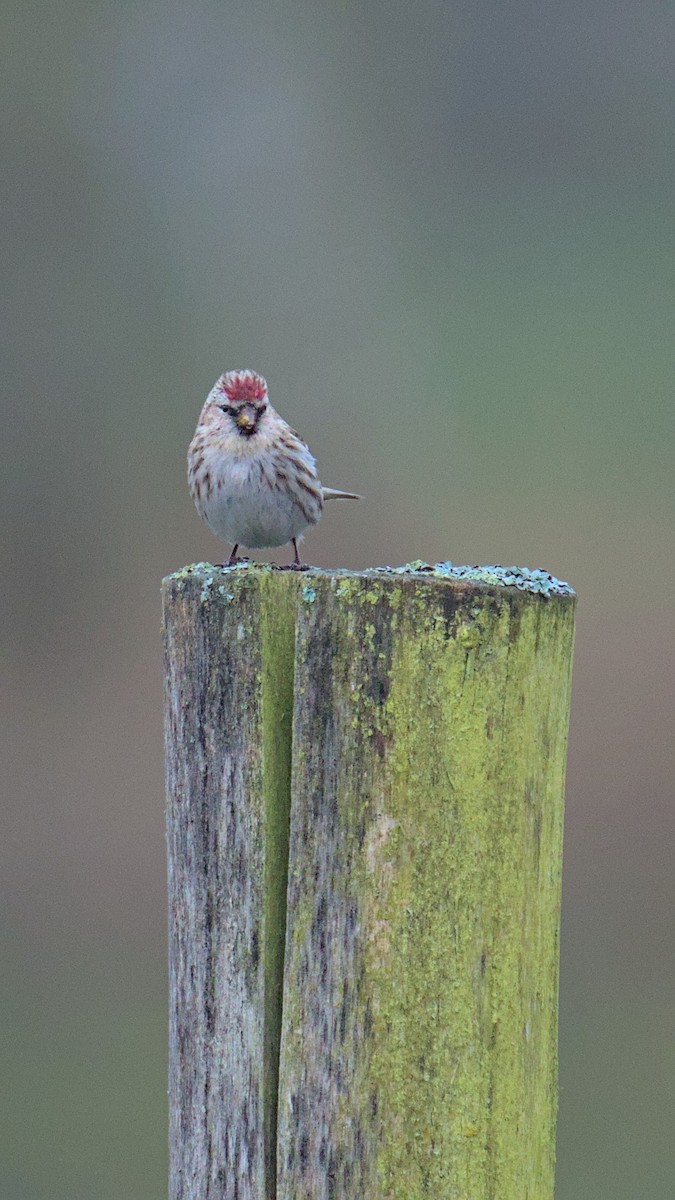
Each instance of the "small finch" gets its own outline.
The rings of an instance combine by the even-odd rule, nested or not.
[[[325,499],[360,499],[354,493],[321,487],[314,459],[307,445],[269,403],[267,381],[252,370],[237,370],[221,375],[206,399],[188,454],[188,484],[198,512],[213,534],[234,546],[227,566],[235,565],[239,546],[256,549],[293,545],[295,555],[292,567],[301,567],[296,541],[307,527],[317,524],[321,517]]]

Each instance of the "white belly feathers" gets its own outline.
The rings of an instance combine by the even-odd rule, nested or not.
[[[305,514],[286,489],[279,487],[271,488],[267,482],[262,480],[258,462],[254,457],[238,461],[230,461],[224,466],[221,461],[212,473],[212,485],[207,494],[200,497],[199,507],[206,523],[216,536],[229,543],[238,543],[255,550],[281,546],[300,535],[309,524]]]

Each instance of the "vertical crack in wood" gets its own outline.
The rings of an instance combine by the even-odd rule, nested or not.
[[[262,579],[262,687],[263,777],[266,835],[265,855],[264,948],[265,999],[264,1004],[265,1075],[264,1096],[267,1192],[270,1200],[276,1200],[276,1159],[280,1044],[282,1017],[291,798],[292,719],[293,711],[296,597],[293,589],[279,586],[274,575]]]

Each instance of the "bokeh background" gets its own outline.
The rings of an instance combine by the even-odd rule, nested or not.
[[[563,4],[380,0],[160,3],[10,0],[4,6],[3,324],[2,509],[4,726],[0,1194],[3,1200],[158,1200],[165,1195],[165,923],[159,580],[190,560],[220,560],[223,551],[200,524],[186,491],[184,456],[203,398],[222,369],[249,365],[268,376],[273,401],[313,445],[325,481],[365,493],[363,507],[335,506],[304,544],[310,562],[356,567],[421,559],[541,566],[574,583],[580,595],[569,769],[563,932],[558,1200],[662,1200],[673,1195],[673,779],[675,434],[673,388],[675,9],[651,0],[570,0]]]

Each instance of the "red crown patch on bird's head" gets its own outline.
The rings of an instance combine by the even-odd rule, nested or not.
[[[250,370],[246,369],[227,372],[221,377],[218,387],[228,398],[231,402],[254,401],[261,401],[267,398],[268,390],[267,382],[262,376]]]

